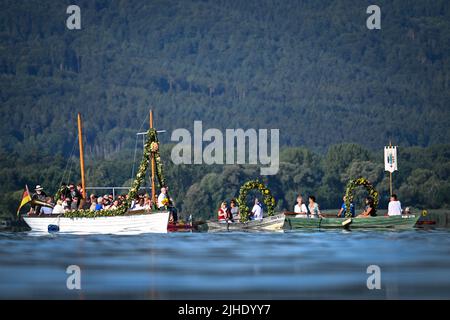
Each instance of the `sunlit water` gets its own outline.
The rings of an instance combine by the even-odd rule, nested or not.
[[[0,298],[53,299],[252,299],[320,299],[324,298],[363,299],[450,298],[450,230],[412,230],[403,232],[387,231],[359,231],[349,232],[339,231],[272,233],[171,233],[163,235],[151,234],[136,236],[77,236],[61,234],[38,236],[28,233],[0,233]],[[81,269],[81,290],[68,290],[66,286],[66,268],[70,265],[78,265]],[[367,269],[368,265],[379,265],[381,272],[381,290],[368,290],[367,285]]]

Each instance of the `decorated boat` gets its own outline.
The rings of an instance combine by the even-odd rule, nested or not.
[[[219,221],[217,220],[210,220],[198,226],[198,229],[202,231],[271,231],[282,230],[285,219],[284,214],[274,214],[274,210],[276,202],[269,189],[260,181],[256,179],[248,181],[241,186],[238,197],[236,201],[239,207],[239,220],[234,221],[226,220]],[[251,215],[250,209],[247,205],[247,195],[252,190],[258,190],[262,195],[263,202],[267,209],[265,218],[252,220],[250,219]]]
[[[155,212],[157,213],[147,212],[136,213],[134,212],[127,212],[122,215],[110,216],[82,217],[76,217],[70,218],[63,215],[24,216],[24,219],[32,231],[43,232],[56,232],[78,234],[124,234],[129,235],[147,233],[167,233],[169,217],[169,211]]]
[[[161,188],[165,184],[159,152],[159,143],[157,135],[157,131],[153,128],[153,115],[150,111],[150,127],[146,134],[147,137],[144,146],[143,157],[140,164],[139,169],[131,186],[126,200],[119,206],[115,209],[94,211],[81,209],[57,214],[32,215],[24,216],[23,219],[33,231],[42,232],[55,232],[81,234],[130,234],[153,233],[167,233],[170,214],[169,210],[136,210],[131,210],[132,204],[145,177],[149,164],[151,164],[152,172],[152,199],[156,199],[155,194],[155,175]],[[80,163],[82,183],[83,197],[86,200],[86,192],[84,174],[84,163],[82,137],[81,115],[78,113],[78,133],[80,152]],[[26,187],[18,212],[24,205],[33,201]],[[55,194],[55,199],[59,199],[61,189]],[[40,203],[42,206],[46,203]]]
[[[395,216],[382,216],[352,217],[350,210],[346,210],[345,218],[331,217],[314,217],[304,214],[299,214],[292,212],[285,212],[286,218],[284,228],[288,230],[308,228],[323,229],[329,228],[334,229],[344,228],[351,229],[358,229],[375,228],[384,229],[388,228],[393,229],[406,229],[414,227],[421,216],[419,215],[404,214]],[[345,208],[351,208],[354,198],[353,193],[356,188],[361,186],[365,188],[369,194],[369,198],[373,200],[373,208],[376,209],[379,203],[379,194],[371,183],[366,178],[361,177],[350,180],[347,185],[345,196]]]
[[[371,228],[377,228],[406,229],[414,227],[421,215],[380,216],[364,218],[321,218],[323,217],[316,218],[306,217],[306,215],[295,215],[289,212],[285,212],[286,218],[284,225],[284,229],[289,230],[308,228],[321,229],[328,229],[326,228],[337,229],[348,228],[353,229],[358,228],[362,229]]]
[[[199,231],[207,231],[211,232],[218,231],[273,231],[282,230],[285,220],[284,214],[278,214],[270,216],[257,220],[249,220],[244,222],[236,221],[238,222],[226,221],[208,221],[205,223],[198,226]]]

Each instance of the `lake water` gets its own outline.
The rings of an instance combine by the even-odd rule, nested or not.
[[[58,234],[37,236],[30,233],[0,233],[0,298],[53,299],[278,299],[326,299],[330,298],[357,299],[369,299],[450,298],[450,230],[413,230],[407,231],[328,231],[272,233],[188,233],[150,234],[138,236],[78,236]],[[81,290],[68,290],[66,286],[66,268],[70,265],[78,265],[81,271]],[[381,289],[368,290],[367,285],[369,265],[379,265],[381,273]]]

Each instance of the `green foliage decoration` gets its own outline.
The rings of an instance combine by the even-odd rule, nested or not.
[[[239,194],[237,201],[239,207],[240,215],[240,221],[244,222],[248,221],[250,213],[250,209],[246,203],[248,192],[255,189],[260,191],[263,196],[263,202],[267,208],[268,215],[271,216],[273,215],[276,204],[276,200],[272,195],[270,190],[261,182],[258,179],[248,181],[241,186]]]
[[[79,217],[92,217],[113,216],[124,215],[131,206],[132,201],[137,197],[139,189],[145,177],[150,161],[151,157],[154,157],[156,165],[156,173],[159,187],[165,186],[165,180],[163,172],[162,163],[159,151],[159,142],[155,128],[150,128],[147,133],[147,139],[144,148],[143,156],[138,171],[129,191],[127,199],[116,209],[110,210],[90,211],[92,210],[77,210],[64,213],[64,217],[76,218]]]
[[[379,201],[379,195],[372,184],[365,178],[361,177],[359,177],[359,178],[351,180],[348,182],[346,190],[346,208],[350,208],[351,203],[353,202],[353,191],[359,186],[363,186],[368,192],[370,197],[372,197],[374,201],[374,205],[375,209],[378,207]],[[346,217],[351,217],[351,213],[350,209],[346,210]]]

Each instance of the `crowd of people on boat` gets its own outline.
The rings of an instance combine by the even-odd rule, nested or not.
[[[342,204],[337,214],[338,219],[347,217],[347,210],[349,210],[349,216],[359,218],[366,218],[378,216],[373,197],[366,197],[364,200],[364,210],[356,216],[355,204],[351,200],[350,204],[350,208],[347,208],[346,200],[346,196],[343,196],[342,200]],[[297,217],[309,217],[316,218],[325,216],[320,211],[319,206],[314,196],[308,196],[308,203],[304,203],[302,195],[297,195],[297,202],[294,207],[294,212]],[[411,212],[408,206],[404,211],[396,194],[392,194],[389,201],[388,210],[386,214],[388,216],[396,216],[404,214],[410,214]]]
[[[89,210],[94,211],[118,209],[124,202],[128,200],[129,194],[122,194],[115,196],[112,194],[97,195],[91,194],[84,199],[82,185],[68,184],[63,183],[58,194],[58,199],[54,199],[46,194],[42,186],[37,185],[32,196],[32,205],[29,214],[36,214],[40,215],[51,214],[62,214],[66,212],[77,210]],[[141,210],[150,211],[155,208],[159,210],[166,209],[170,211],[171,215],[171,220],[175,222],[178,220],[177,213],[173,199],[168,196],[168,187],[162,187],[155,206],[149,194],[145,193],[138,194],[131,202],[130,211],[137,211]],[[294,213],[296,217],[315,218],[324,217],[320,210],[320,207],[313,195],[308,196],[308,202],[304,201],[303,196],[299,194],[296,199],[296,203],[294,207]],[[342,218],[346,218],[348,209],[351,217],[362,218],[377,217],[377,210],[374,203],[374,199],[370,197],[365,198],[365,205],[364,209],[360,214],[356,215],[355,205],[352,201],[347,209],[346,198],[344,195],[337,217]],[[219,221],[226,222],[240,221],[240,212],[236,199],[231,199],[229,207],[227,201],[223,201],[220,205],[217,215]],[[403,210],[401,204],[396,194],[391,194],[387,215],[394,216],[411,213],[409,208]],[[264,212],[263,207],[258,198],[254,198],[254,203],[249,218],[251,220],[261,220],[264,216]]]
[[[316,201],[316,197],[312,195],[308,196],[308,202],[304,201],[303,196],[299,194],[296,199],[296,203],[294,206],[294,213],[296,217],[313,218],[324,218],[325,216],[321,213],[319,204]],[[342,200],[342,204],[336,216],[339,218],[343,218],[347,217],[347,209],[349,212],[351,217],[355,218],[368,218],[378,216],[373,197],[366,197],[364,200],[364,210],[358,214],[356,214],[355,204],[351,201],[349,210],[346,205],[346,196],[343,196]],[[231,199],[229,207],[227,201],[221,202],[217,215],[219,222],[234,222],[240,220],[239,208],[235,199]],[[408,206],[404,211],[396,194],[391,194],[390,201],[388,207],[388,211],[385,215],[392,216],[396,216],[404,214],[410,214],[411,212]],[[258,220],[263,219],[263,208],[259,200],[255,198],[253,207],[250,213],[250,220]]]
[[[112,193],[101,195],[90,194],[85,200],[83,196],[84,193],[81,184],[76,185],[72,183],[69,184],[63,183],[58,193],[58,198],[56,199],[46,194],[42,186],[37,185],[31,198],[32,202],[29,215],[61,214],[72,211],[79,210],[101,211],[102,210],[114,210],[119,208],[128,198],[129,194],[120,194],[115,197]],[[155,206],[149,194],[145,193],[138,194],[131,202],[130,211],[150,211],[155,208],[159,210],[168,209],[171,214],[171,218],[175,223],[178,219],[177,214],[173,199],[168,196],[168,187],[162,187]]]
[[[227,201],[222,201],[218,210],[218,218],[219,222],[226,222],[224,221],[232,222],[236,222],[240,220],[240,214],[239,207],[236,200],[232,198],[229,208]],[[258,198],[254,198],[254,204],[250,213],[249,220],[259,220],[263,219],[263,208]]]

